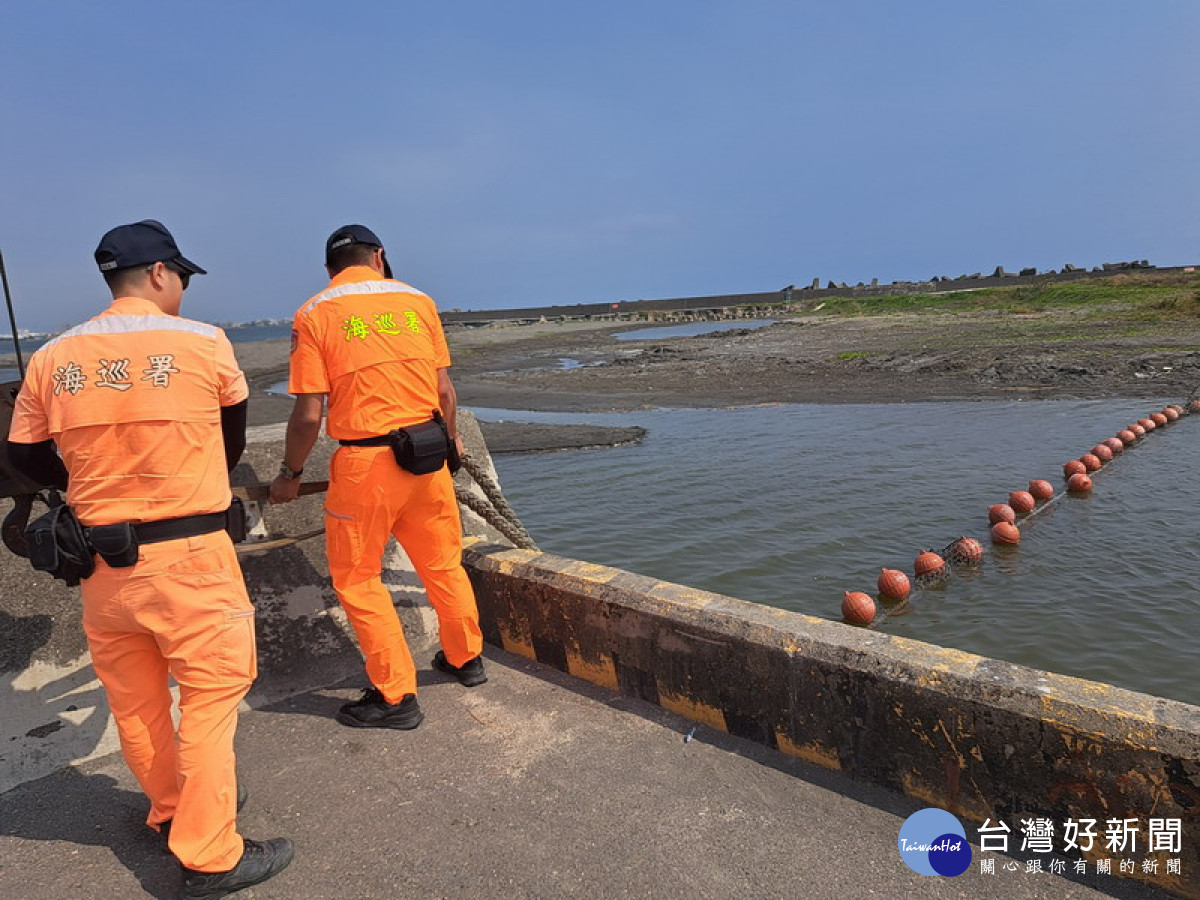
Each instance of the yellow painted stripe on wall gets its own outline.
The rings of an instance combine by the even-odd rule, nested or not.
[[[822,746],[815,742],[803,745],[795,743],[781,731],[776,730],[775,734],[777,746],[781,752],[807,762],[821,766],[828,769],[840,771],[842,767],[840,759],[834,750]]]
[[[660,685],[658,693],[659,697],[659,704],[664,708],[688,718],[724,732],[728,730],[723,711],[717,708],[699,701],[663,690]]]
[[[587,660],[576,651],[569,648],[567,652],[567,665],[569,674],[583,679],[614,691],[619,691],[619,682],[614,663],[610,657],[604,656],[594,662]]]
[[[532,644],[526,640],[524,636],[501,628],[501,639],[503,647],[506,651],[519,655],[531,660],[536,660],[536,653]]]

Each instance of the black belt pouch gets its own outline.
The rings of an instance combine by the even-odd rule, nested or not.
[[[93,548],[110,567],[117,568],[131,567],[138,562],[139,541],[133,524],[126,522],[92,527],[88,530],[88,537]]]
[[[246,513],[242,500],[234,495],[230,506],[226,512],[226,524],[225,528],[233,543],[240,543],[246,539],[247,535]]]
[[[72,586],[91,576],[95,567],[93,553],[83,528],[69,505],[60,504],[26,526],[25,534],[29,548],[29,559],[34,569],[46,572]]]
[[[397,462],[402,468],[413,474],[420,475],[429,474],[440,470],[447,460],[448,444],[447,433],[443,425],[436,420],[395,430],[389,433],[390,445]]]

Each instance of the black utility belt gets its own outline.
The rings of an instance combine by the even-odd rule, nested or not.
[[[390,446],[397,463],[402,469],[416,475],[426,475],[440,470],[448,462],[452,473],[457,471],[461,464],[455,443],[451,440],[444,420],[439,411],[434,410],[430,421],[395,429],[384,435],[338,441],[342,446]]]
[[[58,505],[28,525],[25,532],[29,548],[29,559],[34,569],[47,572],[73,586],[93,574],[95,566],[94,556],[99,555],[110,567],[121,568],[136,565],[140,545],[203,535],[226,530],[235,543],[245,539],[246,534],[244,508],[239,498],[234,497],[231,506],[225,511],[140,523],[119,523],[88,527],[82,526],[71,507],[65,504]]]
[[[132,529],[140,545],[202,535],[225,529],[228,521],[228,510],[215,513],[201,514],[151,522],[132,524]],[[88,529],[93,536],[97,531],[115,526],[99,526]]]

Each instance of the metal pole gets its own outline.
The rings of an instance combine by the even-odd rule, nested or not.
[[[21,380],[25,378],[25,368],[22,355],[8,280],[2,252],[0,252],[0,281],[2,281],[15,351],[18,369]]]

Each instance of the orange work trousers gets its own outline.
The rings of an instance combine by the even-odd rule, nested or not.
[[[152,826],[173,818],[168,847],[185,867],[202,871],[225,871],[238,864],[244,845],[236,827],[236,784],[234,742],[238,708],[256,675],[254,616],[231,539],[221,532],[145,545],[134,567],[111,568],[98,558],[95,573],[82,582],[83,622],[95,670],[105,689],[127,764],[152,803],[147,823]],[[179,684],[179,728],[172,721],[168,674]]]
[[[428,475],[413,475],[399,467],[389,447],[340,447],[332,459],[325,511],[326,543],[332,583],[356,633],[370,681],[392,704],[417,691],[416,671],[391,594],[381,581],[382,558],[389,535],[394,536],[408,555],[438,617],[441,646],[448,661],[457,667],[482,652],[482,638],[474,593],[462,564],[461,523],[451,475],[446,467]]]

